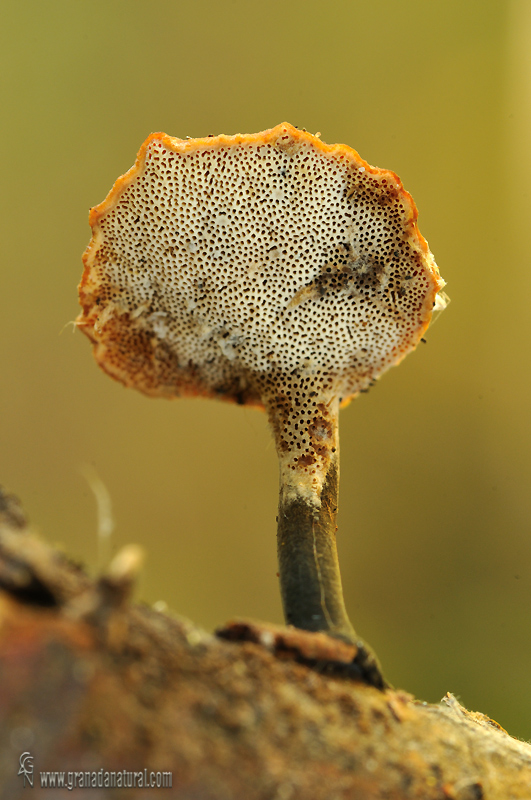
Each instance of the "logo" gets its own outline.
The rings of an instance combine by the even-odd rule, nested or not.
[[[20,768],[18,775],[23,775],[24,787],[26,786],[26,778],[28,781],[32,788],[33,786],[33,756],[28,752],[26,752],[21,755],[19,760]]]

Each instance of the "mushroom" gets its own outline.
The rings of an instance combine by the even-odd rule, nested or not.
[[[355,644],[357,665],[367,681],[382,686],[381,674],[373,654],[357,637],[345,611],[336,547],[339,464],[338,410],[416,347],[428,326],[443,283],[427,244],[417,228],[417,209],[395,173],[372,167],[347,145],[326,145],[316,136],[285,123],[260,133],[181,140],[159,132],[147,137],[132,168],[118,180],[105,200],[89,212],[93,236],[84,256],[84,271],[79,290],[82,311],[76,323],[92,341],[96,361],[112,377],[151,396],[176,397],[198,395],[262,407],[267,411],[280,463],[280,494],[278,512],[278,551],[281,592],[286,622],[309,631],[322,631]]]

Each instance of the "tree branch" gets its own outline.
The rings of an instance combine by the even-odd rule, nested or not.
[[[213,636],[186,621],[129,602],[138,560],[131,550],[117,557],[107,574],[96,581],[29,532],[14,499],[2,495],[0,505],[0,797],[13,799],[23,795],[19,761],[22,751],[30,751],[35,761],[35,785],[39,786],[39,773],[45,770],[78,771],[172,771],[172,796],[189,800],[311,800],[392,798],[396,800],[505,800],[531,797],[531,746],[514,739],[483,714],[467,712],[450,694],[438,706],[421,703],[400,690],[379,691],[362,683],[352,666],[356,655],[354,646],[327,636],[247,621],[234,622]],[[159,797],[159,791],[136,788],[92,791],[90,798]]]

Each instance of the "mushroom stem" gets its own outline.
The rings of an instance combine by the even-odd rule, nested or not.
[[[290,492],[287,498],[281,487],[279,507],[277,534],[281,592],[286,622],[309,631],[326,631],[355,642],[356,636],[347,614],[343,597],[336,542],[336,525],[339,469],[337,457],[332,460],[320,494],[320,506],[309,503],[305,497]]]
[[[280,464],[280,484],[277,539],[280,585],[284,615],[287,623],[308,631],[324,632],[353,644],[357,650],[354,666],[366,681],[380,688],[386,685],[376,657],[369,648],[357,635],[349,619],[344,602],[336,542],[339,476],[338,401],[335,396],[329,402],[316,404],[314,421],[303,434],[312,442],[313,456],[300,457],[296,441],[288,441],[279,432],[283,427],[274,406],[268,410],[275,435]]]

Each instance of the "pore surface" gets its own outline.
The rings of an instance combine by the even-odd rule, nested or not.
[[[96,344],[96,358],[112,375],[150,394],[202,393],[264,403],[271,374],[296,374],[334,384],[334,391],[343,399],[357,393],[416,345],[429,319],[438,283],[432,257],[416,230],[414,205],[393,173],[369,168],[350,148],[324,146],[317,138],[284,125],[265,133],[270,137],[217,137],[196,147],[164,136],[150,138],[132,173],[97,211],[94,238],[86,254],[86,270],[80,293],[84,310],[80,323]]]

